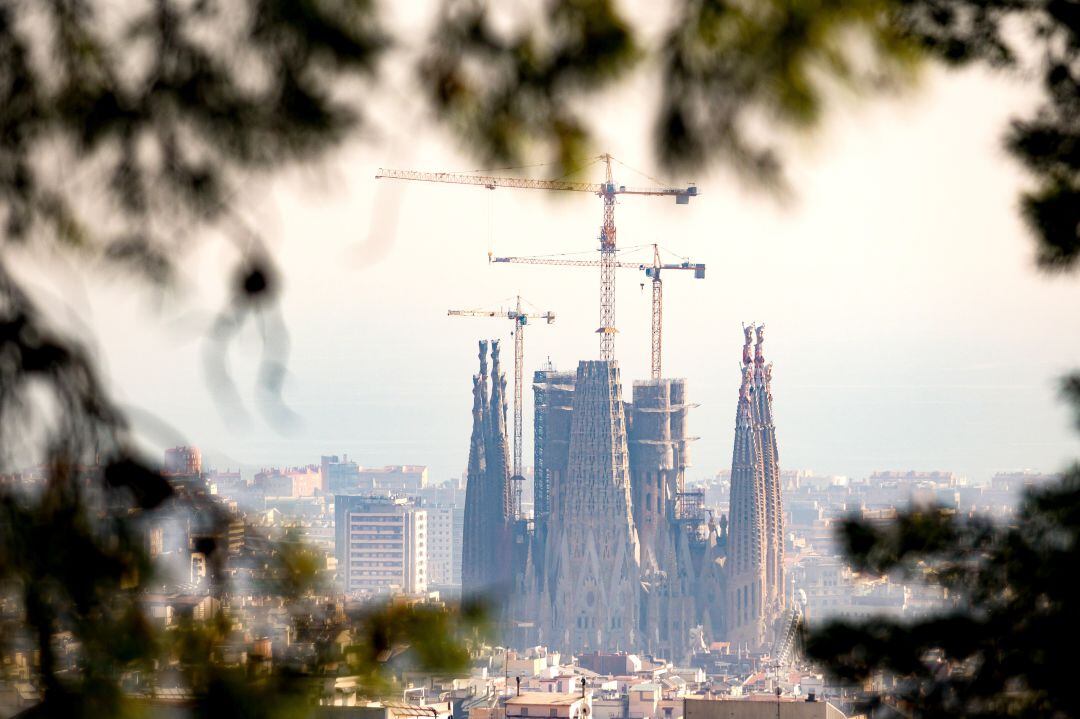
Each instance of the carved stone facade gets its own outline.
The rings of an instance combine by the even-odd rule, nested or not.
[[[544,644],[562,652],[640,650],[681,663],[710,641],[730,641],[750,651],[765,649],[784,606],[782,499],[771,402],[771,368],[763,358],[763,328],[757,328],[757,346],[753,347],[753,327],[747,329],[736,419],[729,517],[714,518],[703,506],[703,494],[685,489],[689,452],[687,383],[680,378],[635,382],[632,402],[624,402],[617,362],[581,361],[575,374],[544,370],[534,374],[535,417],[534,516],[531,522],[504,521],[510,539],[513,589],[502,623],[505,643],[522,647]],[[490,501],[497,506],[501,496],[496,491]],[[477,468],[477,475],[489,476],[489,471]],[[478,454],[475,428],[473,454]],[[474,469],[470,460],[470,492]]]
[[[765,565],[766,581],[765,612],[770,621],[782,614],[786,607],[784,564],[784,518],[776,433],[773,417],[771,384],[772,364],[765,362],[763,354],[764,334],[764,325],[757,325],[754,366],[754,388],[755,430],[762,453],[765,496]]]
[[[473,422],[468,463],[462,553],[462,589],[464,594],[482,594],[499,609],[510,595],[511,572],[512,500],[506,427],[505,378],[500,366],[498,341],[491,342],[491,371],[488,371],[488,342],[482,340],[479,344],[480,373],[473,376]]]
[[[763,603],[766,592],[765,547],[765,489],[761,446],[754,428],[752,392],[753,364],[744,365],[736,415],[735,441],[733,451],[729,512],[730,519],[728,580],[729,598],[728,640],[738,645],[758,646],[763,643],[765,636]]]
[[[588,650],[642,650],[683,660],[706,638],[712,638],[724,621],[724,537],[696,503],[686,501],[684,479],[689,460],[685,380],[653,380],[635,383],[632,403],[623,402],[618,368],[615,362],[581,362],[576,374],[541,371],[534,376],[535,428],[534,519],[528,561],[519,568],[505,640],[520,647],[542,643],[569,653]]]
[[[754,650],[770,640],[785,607],[783,556],[784,525],[778,454],[772,408],[771,365],[766,363],[763,356],[764,326],[744,326],[742,377],[737,407],[731,478],[728,602],[728,640]]]
[[[617,363],[604,361],[587,361],[579,364],[573,398],[568,462],[564,481],[552,486],[551,528],[545,550],[552,601],[550,617],[550,640],[558,646],[580,650],[614,651],[636,645],[636,627],[638,596],[639,548],[631,510],[629,470],[625,418]]]
[[[706,638],[714,638],[723,621],[724,578],[723,573],[724,539],[701,505],[701,492],[686,492],[685,473],[689,463],[688,411],[692,406],[687,401],[687,385],[684,379],[660,379],[636,382],[630,410],[630,460],[634,516],[641,544],[642,597],[639,623],[642,639],[640,646],[652,654],[682,661]]]

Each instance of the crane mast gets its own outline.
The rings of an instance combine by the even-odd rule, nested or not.
[[[603,211],[603,222],[600,240],[600,268],[601,280],[600,303],[600,326],[597,331],[600,335],[600,360],[614,360],[615,328],[615,279],[616,229],[614,216],[615,200],[615,189],[612,177],[611,158],[610,154],[605,154],[605,181],[602,194],[604,206]]]
[[[662,375],[661,365],[662,359],[662,295],[661,266],[658,247],[654,244],[653,248],[654,254],[654,263],[651,274],[652,282],[651,349],[651,377],[658,380]],[[705,268],[702,265],[702,276]]]
[[[661,271],[666,270],[689,270],[694,272],[694,278],[703,279],[705,275],[705,264],[686,261],[679,263],[662,263],[659,251],[659,245],[653,244],[653,257],[652,264],[636,263],[614,260],[614,251],[608,259],[603,252],[600,260],[582,260],[553,257],[496,257],[489,254],[489,262],[497,263],[529,264],[580,267],[608,266],[613,275],[615,269],[635,269],[643,272],[652,282],[650,365],[652,379],[659,379],[662,375],[662,326],[663,322],[662,299],[662,284]]]
[[[549,325],[555,321],[555,314],[549,311],[542,313],[528,313],[523,311],[522,298],[517,295],[515,308],[508,310],[448,310],[448,316],[481,317],[509,319],[514,322],[514,394],[513,417],[513,469],[514,519],[520,519],[522,515],[522,485],[524,481],[522,462],[523,416],[523,401],[524,329],[530,319],[544,319]]]
[[[428,172],[409,170],[379,169],[375,179],[391,179],[471,185],[490,189],[505,188],[589,192],[597,195],[603,200],[603,216],[600,234],[600,316],[600,325],[596,332],[600,335],[600,359],[614,360],[615,333],[615,277],[617,244],[616,240],[615,203],[617,195],[673,196],[678,204],[688,204],[690,198],[698,195],[697,187],[691,184],[684,188],[665,187],[651,188],[630,188],[614,183],[612,168],[612,155],[604,154],[597,159],[605,162],[605,178],[602,184],[559,180],[539,180],[464,173]]]
[[[514,338],[515,359],[514,366],[514,401],[513,424],[513,475],[515,495],[515,505],[514,510],[515,518],[519,520],[521,513],[521,482],[523,482],[522,452],[523,434],[523,405],[522,401],[524,338],[524,331],[527,320],[521,309],[521,299],[518,295],[516,307]]]

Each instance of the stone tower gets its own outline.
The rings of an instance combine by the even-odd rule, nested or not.
[[[486,583],[486,546],[481,525],[481,518],[485,509],[484,494],[486,475],[486,453],[485,400],[487,342],[481,341],[480,346],[481,373],[472,377],[473,389],[472,423],[466,480],[466,498],[464,514],[461,578],[462,590],[467,594],[482,590]]]
[[[671,385],[668,379],[634,382],[629,441],[633,514],[641,548],[641,564],[643,571],[655,571],[659,569],[658,548],[659,537],[666,531],[674,518],[677,498],[682,489],[679,475],[675,468],[671,426]]]
[[[534,373],[534,488],[533,496],[535,532],[542,544],[550,522],[553,500],[553,487],[564,483],[569,454],[569,442],[575,373],[550,370],[539,370]]]
[[[744,327],[742,374],[737,411],[731,475],[728,548],[728,632],[730,641],[753,650],[760,648],[767,640],[785,606],[783,558],[784,521],[775,428],[772,409],[771,367],[763,357],[764,327]]]
[[[504,523],[513,517],[514,509],[510,456],[506,422],[507,415],[506,386],[506,378],[501,369],[499,341],[493,340],[491,344],[491,390],[488,413],[487,460],[487,470],[489,478],[489,485],[501,502],[501,518]]]
[[[633,403],[628,408],[630,418],[629,439],[633,514],[640,544],[642,593],[639,615],[640,649],[679,663],[687,662],[694,648],[694,636],[712,638],[714,629],[723,626],[723,614],[713,617],[713,608],[723,604],[723,591],[717,596],[717,587],[722,585],[721,550],[715,528],[707,519],[699,501],[701,492],[685,492],[685,475],[689,462],[687,427],[687,388],[685,379],[651,379],[634,383]]]
[[[762,450],[755,430],[753,389],[754,366],[751,354],[752,327],[746,327],[743,353],[742,378],[738,397],[732,464],[729,510],[728,569],[729,610],[728,633],[731,643],[754,648],[760,647],[765,639],[765,621],[764,604],[766,593],[765,553],[766,549],[765,506],[765,482]]]
[[[763,463],[765,503],[765,561],[766,583],[765,609],[767,616],[777,616],[785,609],[784,546],[784,524],[778,453],[772,407],[771,378],[772,363],[766,363],[763,355],[764,325],[755,327],[756,335],[753,388],[755,429],[762,455]]]
[[[480,373],[473,377],[473,421],[468,464],[462,553],[462,591],[466,594],[482,593],[499,610],[508,594],[512,508],[508,452],[506,436],[505,376],[500,372],[497,340],[492,342],[492,363],[490,376],[488,372],[488,343],[482,340],[479,344]]]
[[[546,551],[550,616],[543,619],[550,628],[549,644],[569,652],[588,650],[614,651],[636,647],[639,589],[639,546],[632,516],[626,430],[619,371],[615,361],[584,361],[579,364],[574,385],[567,466],[564,480],[553,483],[550,530]]]

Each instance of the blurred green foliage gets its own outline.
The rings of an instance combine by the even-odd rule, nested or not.
[[[666,170],[689,171],[722,161],[756,184],[785,190],[782,150],[786,134],[813,129],[845,91],[868,96],[909,86],[928,60],[958,66],[978,63],[1042,82],[1042,103],[1009,127],[1005,146],[1036,178],[1036,187],[1023,196],[1022,213],[1040,240],[1038,259],[1045,268],[1071,269],[1078,251],[1079,204],[1077,56],[1080,46],[1075,0],[677,0],[669,5],[659,32],[636,25],[613,0],[551,0],[518,12],[480,0],[438,0],[413,68],[414,89],[426,100],[435,121],[443,124],[485,165],[554,164],[554,175],[572,174],[594,154],[593,135],[620,118],[593,114],[597,99],[639,70],[658,77],[656,105],[635,108],[653,117],[655,158]],[[392,52],[415,38],[393,38],[371,0],[148,0],[125,11],[100,0],[51,0],[39,3],[11,1],[0,6],[0,193],[8,241],[34,238],[76,247],[164,283],[200,226],[225,227],[246,259],[257,262],[243,276],[269,278],[269,255],[232,211],[231,202],[246,179],[297,161],[314,160],[364,125],[364,83],[379,82],[383,63],[411,56]],[[100,177],[98,203],[89,203],[81,173]],[[57,177],[41,159],[59,161],[67,169]],[[108,210],[108,223],[92,210]]]
[[[557,165],[556,174],[572,173],[587,163],[592,133],[620,118],[589,115],[589,99],[626,78],[636,66],[658,74],[660,92],[656,106],[642,108],[654,118],[655,159],[668,171],[692,171],[719,162],[733,168],[744,181],[781,193],[791,191],[784,179],[782,148],[786,135],[812,130],[842,95],[871,96],[910,87],[924,64],[936,61],[952,67],[979,64],[1022,78],[1040,78],[1043,100],[1030,116],[1013,121],[1004,139],[1007,150],[1034,176],[1036,187],[1021,197],[1022,213],[1038,242],[1037,260],[1044,269],[1072,270],[1080,253],[1080,94],[1080,16],[1075,0],[684,0],[671,3],[669,23],[657,45],[642,39],[647,33],[620,15],[618,6],[606,0],[552,0],[544,14],[515,33],[496,32],[495,6],[480,0],[444,0],[420,74],[436,113],[484,162],[520,165],[540,157]]]
[[[350,674],[360,676],[375,696],[387,695],[393,685],[385,667],[396,665],[406,667],[411,671],[447,675],[467,673],[470,657],[467,647],[480,623],[467,612],[449,612],[433,607],[391,604],[387,606],[364,610],[354,618],[353,642],[343,651]]]
[[[1080,561],[1080,464],[1063,471],[1061,479],[1027,491],[1015,520],[999,525],[977,516],[963,517],[944,509],[911,510],[882,526],[852,518],[845,522],[840,533],[851,568],[874,576],[886,574],[945,587],[952,609],[913,622],[880,617],[857,622],[837,621],[810,628],[806,638],[806,653],[841,680],[858,684],[876,676],[897,678],[896,690],[872,699],[868,707],[875,716],[889,716],[897,712],[914,717],[1063,717],[1080,715],[1080,701],[1072,674],[1075,637],[1080,636],[1080,615],[1073,574]],[[1064,381],[1064,394],[1080,415],[1080,384],[1073,377]]]
[[[631,28],[618,14],[613,0],[563,0],[547,3],[541,22],[510,34],[497,32],[490,23],[491,6],[482,2],[445,2],[431,38],[431,45],[419,68],[421,80],[437,113],[485,163],[519,164],[534,153],[535,144],[555,162],[558,174],[566,174],[585,164],[589,151],[589,127],[573,109],[576,101],[626,76],[640,55]]]
[[[946,587],[954,608],[913,622],[881,617],[858,621],[838,621],[811,627],[806,640],[807,654],[841,680],[857,684],[878,675],[897,678],[896,689],[873,699],[868,706],[874,716],[904,715],[918,717],[1076,717],[1080,704],[1072,675],[1074,640],[1080,629],[1073,573],[1080,559],[1080,466],[1069,469],[1059,483],[1029,491],[1014,524],[1001,526],[939,510],[913,511],[886,527],[875,527],[850,519],[843,528],[847,554],[856,569],[874,574],[895,572]]]
[[[695,168],[717,155],[749,178],[774,187],[781,183],[782,163],[777,151],[763,139],[755,139],[755,122],[758,137],[778,127],[811,128],[819,121],[825,108],[827,92],[843,87],[859,91],[879,91],[910,81],[916,62],[923,58],[913,38],[890,20],[895,6],[887,0],[854,0],[729,2],[712,0],[697,0],[681,3],[681,15],[666,38],[661,56],[663,65],[662,100],[655,136],[663,159],[671,166]]]

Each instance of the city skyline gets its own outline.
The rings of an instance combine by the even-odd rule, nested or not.
[[[797,198],[785,208],[717,173],[670,180],[696,180],[703,194],[686,208],[661,199],[618,206],[621,247],[657,242],[710,267],[704,282],[666,282],[665,375],[685,377],[700,404],[693,431],[700,437],[691,479],[723,469],[731,422],[725,403],[727,387],[738,378],[737,367],[722,360],[738,349],[731,331],[741,322],[762,321],[773,331],[773,356],[790,370],[778,383],[777,418],[788,428],[782,449],[784,465],[858,477],[882,469],[947,469],[978,479],[1016,468],[1056,471],[1077,451],[1066,407],[1057,400],[1056,380],[1080,353],[1080,339],[1060,330],[1078,293],[1073,284],[1036,275],[1031,241],[1013,210],[1021,171],[1001,159],[1000,130],[1022,92],[1006,82],[975,73],[933,74],[921,91],[837,118],[821,132],[822,154],[794,148],[790,160]],[[154,447],[195,443],[217,464],[302,464],[323,454],[345,452],[363,464],[426,463],[437,480],[462,474],[469,428],[467,375],[477,337],[507,335],[488,323],[447,319],[446,308],[506,304],[516,292],[559,317],[553,328],[529,335],[525,377],[550,357],[559,369],[596,356],[597,278],[592,270],[486,266],[486,253],[531,254],[592,250],[600,217],[594,197],[547,198],[514,191],[377,185],[372,177],[378,165],[435,169],[464,167],[464,159],[429,139],[410,150],[347,146],[338,165],[316,179],[295,171],[250,202],[252,220],[267,233],[288,279],[280,306],[292,345],[284,396],[301,423],[277,428],[253,410],[247,425],[222,419],[222,402],[202,371],[207,328],[224,301],[223,288],[198,279],[224,260],[221,248],[194,256],[186,279],[200,289],[191,298],[147,297],[110,280],[72,290],[62,265],[41,278],[40,286],[68,302],[66,323],[98,333],[96,349],[115,388],[136,412],[134,420]],[[626,381],[648,376],[648,295],[627,272],[619,277],[616,357]],[[232,369],[248,411],[262,401],[253,389],[260,340],[249,330],[230,354]],[[628,130],[603,140],[616,156],[643,166]],[[147,336],[127,337],[124,328],[149,314],[157,319]],[[531,414],[531,393],[526,390],[526,425]],[[623,181],[640,180],[621,167]]]

